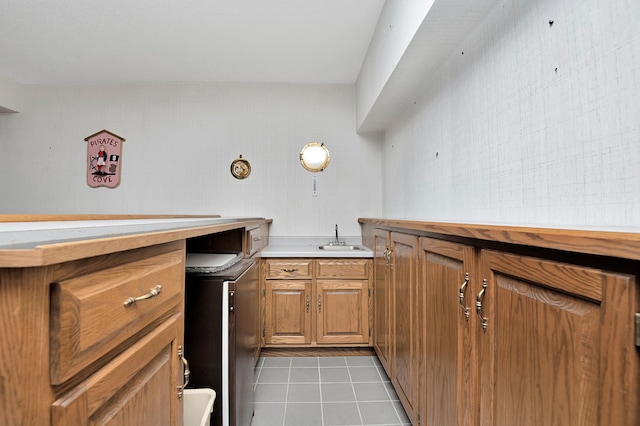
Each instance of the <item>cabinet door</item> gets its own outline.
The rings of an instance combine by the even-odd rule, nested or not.
[[[420,393],[422,422],[428,425],[471,425],[473,417],[471,366],[474,359],[472,355],[473,346],[470,340],[471,325],[475,323],[475,301],[469,281],[475,277],[474,248],[470,246],[428,238],[420,238],[420,263],[421,267],[420,282],[422,291],[421,305],[424,309],[422,318],[424,329],[422,347],[424,371],[420,374],[425,383]]]
[[[487,328],[478,327],[478,340],[481,345],[480,370],[481,384],[480,425],[637,425],[639,417],[638,365],[640,356],[633,344],[632,318],[638,298],[636,277],[607,272],[597,269],[490,251],[482,251],[483,275],[487,279],[485,292],[477,297],[482,306],[478,310]]]
[[[416,424],[419,375],[419,350],[420,324],[418,312],[418,292],[417,267],[419,246],[417,236],[403,234],[392,232],[391,237],[392,242],[391,269],[392,280],[393,324],[391,338],[393,342],[392,369],[392,374],[391,378],[396,388],[399,398],[412,422]]]
[[[51,417],[53,426],[97,425],[130,426],[146,424],[174,426],[182,425],[182,404],[178,397],[178,386],[182,385],[182,380],[177,378],[182,365],[179,359],[177,345],[179,322],[183,320],[180,313],[144,337],[74,389],[71,390],[52,404]]]
[[[317,344],[366,344],[369,338],[368,315],[368,280],[318,280],[316,283],[317,295]]]
[[[382,364],[390,377],[391,375],[391,366],[390,362],[391,350],[390,340],[391,324],[390,317],[391,299],[388,248],[389,250],[389,231],[375,229],[374,234],[374,257],[373,261],[374,277],[374,321],[373,340],[374,348]]]
[[[267,280],[266,285],[265,320],[265,344],[293,344],[298,345],[311,343],[311,295],[312,281],[290,280],[286,281],[272,280]]]

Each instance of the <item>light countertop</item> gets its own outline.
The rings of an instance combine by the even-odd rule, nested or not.
[[[332,239],[325,237],[295,237],[291,238],[281,237],[270,237],[269,245],[261,250],[261,257],[268,258],[369,258],[373,258],[373,251],[362,245],[360,237],[347,237],[341,240],[348,246],[358,246],[360,250],[323,250],[318,248],[318,246],[326,244]]]

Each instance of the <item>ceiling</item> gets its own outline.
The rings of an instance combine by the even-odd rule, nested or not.
[[[0,0],[0,76],[24,84],[64,84],[77,83],[226,81],[232,82],[355,83],[385,0],[69,0]]]

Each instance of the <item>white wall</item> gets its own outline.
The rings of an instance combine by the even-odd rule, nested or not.
[[[590,228],[640,227],[640,30],[640,2],[633,0],[504,0],[491,14],[457,49],[434,75],[425,75],[423,92],[417,94],[411,108],[385,133],[383,177],[383,210],[386,217],[434,220]]]
[[[0,213],[105,213],[220,214],[224,216],[259,216],[273,218],[272,236],[332,235],[335,222],[340,225],[342,235],[360,235],[358,216],[381,216],[381,136],[355,134],[355,88],[348,85],[227,84],[221,83],[181,84],[176,83],[84,86],[25,86],[24,113],[0,115],[0,149],[3,155],[0,170]],[[117,189],[91,188],[86,183],[86,137],[104,128],[125,138],[123,147],[121,184]],[[303,145],[314,140],[324,142],[331,151],[331,163],[324,172],[318,174],[318,197],[311,195],[312,174],[300,167],[298,155]],[[251,162],[253,172],[246,180],[236,180],[230,175],[229,165],[240,154]]]
[[[357,127],[359,128],[372,108],[418,29],[435,0],[421,0],[419,1],[386,1],[383,8],[373,35],[356,84],[357,90]]]
[[[20,112],[23,107],[23,86],[18,83],[1,76],[0,77],[0,113]]]

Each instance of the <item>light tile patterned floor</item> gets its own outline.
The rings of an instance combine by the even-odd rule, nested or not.
[[[261,357],[255,371],[255,414],[251,426],[318,426],[341,425],[411,425],[386,374],[375,356],[340,356],[336,357]]]

